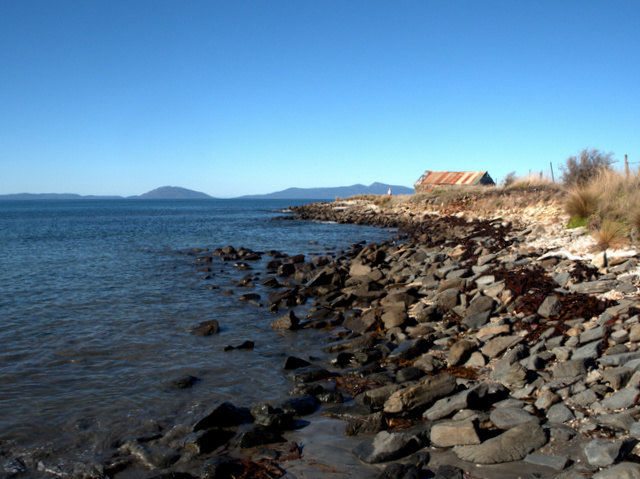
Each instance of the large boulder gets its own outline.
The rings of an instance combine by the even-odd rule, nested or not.
[[[457,383],[453,375],[447,373],[444,373],[429,377],[416,385],[413,385],[395,392],[391,396],[385,403],[384,407],[384,411],[388,413],[413,412],[418,409],[425,409],[431,406],[438,400],[451,394],[455,391]]]
[[[531,452],[540,448],[546,444],[547,440],[547,436],[544,430],[539,426],[532,423],[528,423],[515,427],[494,438],[490,439],[479,445],[459,446],[453,449],[459,458],[463,460],[480,464],[492,464],[516,461],[524,458]]]

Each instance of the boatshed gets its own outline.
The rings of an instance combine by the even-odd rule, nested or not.
[[[487,171],[471,172],[432,171],[428,170],[415,182],[414,187],[416,194],[427,192],[435,188],[439,187],[457,185],[465,186],[484,185],[490,186],[495,184]]]

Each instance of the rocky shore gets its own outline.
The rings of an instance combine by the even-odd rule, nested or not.
[[[640,312],[638,255],[632,250],[596,252],[585,230],[564,230],[556,212],[546,211],[537,218],[518,216],[485,219],[471,214],[432,214],[410,207],[386,211],[367,203],[346,202],[308,205],[292,209],[295,218],[397,227],[401,236],[382,244],[354,244],[347,250],[316,257],[288,256],[275,252],[255,252],[239,247],[189,253],[199,273],[205,275],[212,263],[246,271],[239,299],[272,311],[274,329],[290,335],[301,329],[317,329],[332,360],[325,362],[312,357],[287,357],[282,370],[291,383],[291,396],[277,404],[219,404],[192,423],[153,436],[126,441],[101,473],[106,477],[201,478],[347,477],[396,478],[640,478],[640,458],[636,446],[640,437]],[[217,334],[218,324],[213,320],[198,325],[192,333],[204,336]],[[175,387],[190,387],[193,381],[184,377]],[[240,339],[232,348],[253,348]]]

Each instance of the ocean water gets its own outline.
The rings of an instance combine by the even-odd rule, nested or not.
[[[266,289],[237,287],[238,279],[249,273],[260,279],[260,268],[246,272],[215,260],[209,273],[201,272],[191,248],[246,247],[257,251],[276,250],[289,254],[323,255],[359,241],[375,242],[389,239],[393,232],[371,227],[296,221],[273,221],[288,206],[304,202],[273,200],[77,200],[69,201],[0,201],[0,456],[0,470],[40,462],[39,469],[64,471],[69,464],[101,462],[113,455],[118,441],[160,428],[166,430],[177,424],[192,424],[196,417],[221,400],[229,400],[239,406],[282,399],[291,385],[285,380],[281,366],[287,354],[322,357],[320,331],[280,333],[269,328],[276,316],[262,308],[237,300],[241,293],[256,292],[266,297]],[[189,333],[199,322],[217,318],[221,327],[220,334],[202,338]],[[189,373],[200,380],[190,389],[167,388],[168,382]],[[254,351],[222,351],[226,345],[236,345],[245,340],[255,341]]]

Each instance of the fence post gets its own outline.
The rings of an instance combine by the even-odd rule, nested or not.
[[[553,169],[552,162],[550,162],[550,168],[552,180],[553,183],[555,183],[554,174]]]

